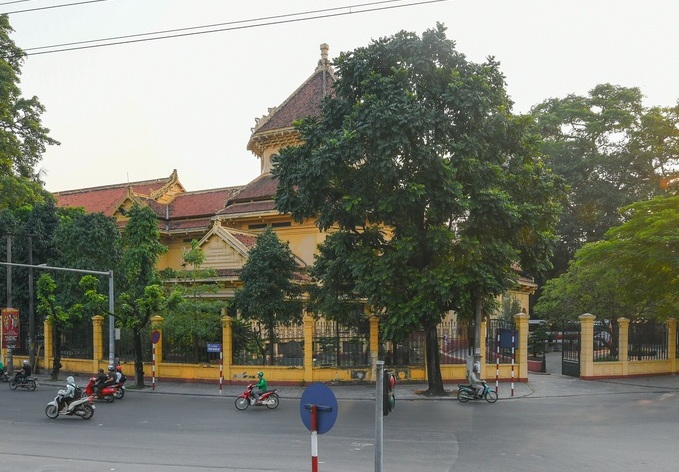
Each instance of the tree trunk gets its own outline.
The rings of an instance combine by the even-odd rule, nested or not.
[[[137,329],[133,329],[133,342],[135,361],[135,386],[138,388],[144,388],[144,381],[143,358],[141,332]]]
[[[426,362],[428,384],[428,388],[423,395],[432,396],[443,396],[447,394],[444,389],[440,366],[440,354],[436,326],[428,325],[424,327],[425,333],[425,340]]]
[[[53,342],[54,350],[53,367],[50,376],[50,380],[58,380],[58,376],[60,371],[61,366],[61,353],[62,349],[61,336],[61,328],[58,322],[55,322],[53,330]]]
[[[269,365],[273,365],[275,364],[274,357],[274,350],[275,332],[274,325],[268,325],[269,344],[268,348],[269,352]]]

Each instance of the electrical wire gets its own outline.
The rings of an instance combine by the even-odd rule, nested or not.
[[[114,37],[37,47],[24,49],[25,54],[31,56],[110,46],[144,42],[181,37],[220,32],[291,23],[310,20],[393,9],[447,1],[449,0],[421,0],[413,3],[365,8],[390,3],[397,3],[405,0],[384,0],[368,3],[303,12],[222,23],[192,27]],[[228,27],[215,29],[210,29],[206,31],[192,31],[192,30],[211,28],[228,25]],[[301,15],[316,15],[300,18],[293,18]],[[150,38],[143,38],[143,36],[164,35]],[[191,31],[186,33],[178,33],[183,31]],[[336,12],[339,10],[347,10],[349,11]],[[243,24],[257,22],[254,24]]]
[[[33,8],[34,9],[19,10],[1,13],[0,14],[8,14],[6,15],[21,13],[31,12],[50,9],[66,7],[75,6],[85,4],[108,1],[110,0],[85,0],[87,1],[74,2],[76,3],[62,4],[49,6]],[[29,1],[31,0],[17,0],[1,4],[0,5]]]

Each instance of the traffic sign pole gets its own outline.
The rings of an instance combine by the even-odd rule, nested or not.
[[[375,472],[382,472],[383,455],[382,451],[383,441],[383,421],[384,411],[383,407],[384,383],[384,361],[378,360],[376,363],[376,390],[375,413]]]
[[[311,468],[312,472],[318,472],[318,446],[317,441],[318,407],[315,405],[311,405],[311,451],[312,455],[311,460]]]

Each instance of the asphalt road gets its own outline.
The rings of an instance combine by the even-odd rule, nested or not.
[[[0,470],[49,471],[249,471],[311,471],[310,435],[299,418],[299,400],[283,398],[277,411],[260,408],[236,411],[233,398],[183,395],[156,395],[129,391],[125,398],[110,405],[99,401],[93,420],[65,417],[50,421],[44,414],[44,406],[55,395],[55,389],[41,386],[34,392],[10,390],[0,384]],[[679,395],[675,392],[657,393],[652,391],[614,394],[506,399],[492,405],[480,402],[461,404],[454,400],[428,400],[400,401],[393,413],[384,419],[384,472],[430,471],[505,471],[540,472],[551,470],[637,471],[655,472],[675,470],[679,457],[675,438],[679,407]],[[331,431],[318,437],[320,471],[374,471],[374,402],[359,400],[340,400],[338,418]]]

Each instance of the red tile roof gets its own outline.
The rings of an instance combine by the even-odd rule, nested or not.
[[[154,192],[161,189],[169,182],[168,178],[120,184],[58,192],[53,193],[59,207],[83,207],[87,213],[103,213],[108,216],[112,216],[115,212],[120,204],[125,200],[129,192],[142,195],[150,195]]]

